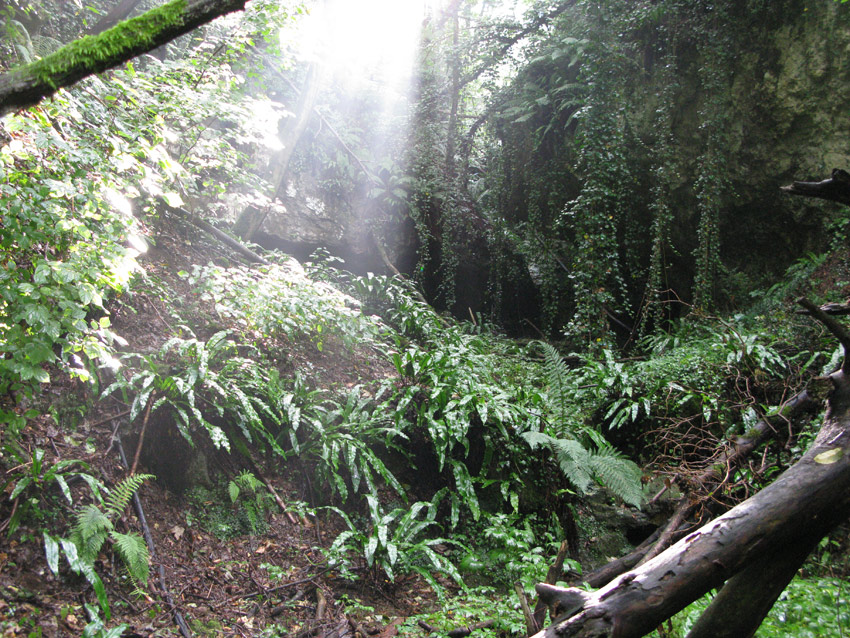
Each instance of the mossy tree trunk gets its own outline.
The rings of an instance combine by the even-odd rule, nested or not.
[[[0,77],[0,116],[38,103],[41,99],[51,96],[59,89],[73,84],[86,77],[115,67],[138,55],[154,49],[222,15],[243,9],[247,0],[173,0],[164,5],[121,23],[95,36],[86,36],[67,45],[50,55],[33,63],[13,70]]]

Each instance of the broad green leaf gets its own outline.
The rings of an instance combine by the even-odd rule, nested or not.
[[[369,539],[364,549],[364,556],[366,560],[369,567],[373,566],[374,556],[375,552],[378,546],[378,538],[372,535]]]
[[[59,565],[59,545],[55,538],[46,532],[43,532],[46,559],[50,570],[54,575],[58,575]]]

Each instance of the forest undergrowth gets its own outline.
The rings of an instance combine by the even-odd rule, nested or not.
[[[544,579],[579,585],[597,568],[645,541],[683,495],[694,497],[697,521],[748,498],[798,459],[815,436],[819,414],[784,423],[782,430],[708,495],[695,480],[765,416],[773,415],[813,377],[831,371],[842,354],[816,323],[796,312],[793,300],[802,294],[820,304],[850,297],[846,217],[836,218],[829,250],[799,259],[771,289],[753,292],[735,311],[710,313],[682,305],[639,335],[591,334],[607,316],[591,305],[566,342],[510,339],[485,315],[470,312],[471,322],[435,312],[408,279],[373,274],[355,275],[328,254],[316,254],[304,265],[281,253],[263,252],[264,263],[250,262],[172,211],[181,207],[207,211],[225,228],[228,197],[241,206],[268,187],[260,173],[244,170],[264,134],[248,115],[270,104],[250,93],[236,72],[251,39],[243,33],[221,55],[230,62],[207,66],[209,42],[162,61],[148,56],[4,120],[0,150],[0,355],[0,632],[4,636],[171,636],[178,632],[212,636],[427,635],[475,625],[475,636],[522,636],[528,631],[520,602]],[[757,635],[839,635],[850,628],[846,604],[846,534],[826,538]],[[600,283],[611,270],[601,261],[576,290],[600,291],[598,303],[612,301]],[[659,638],[684,635],[703,600],[657,631]],[[584,161],[591,165],[607,134],[600,119],[599,140],[589,140]],[[548,573],[562,545],[568,552],[557,574]],[[407,192],[399,186],[393,205],[402,206]],[[582,220],[590,230],[613,219]],[[586,347],[577,347],[576,335],[591,335]]]
[[[3,552],[4,628],[117,636],[130,626],[164,636],[173,631],[168,611],[147,572],[148,558],[137,518],[124,512],[133,490],[140,488],[158,553],[180,602],[175,602],[200,636],[239,632],[291,635],[348,622],[412,632],[492,621],[480,635],[518,635],[525,628],[512,585],[516,581],[530,597],[565,537],[577,544],[562,579],[576,581],[603,558],[578,549],[596,542],[584,496],[604,489],[614,507],[636,513],[652,497],[710,462],[712,449],[788,398],[809,376],[831,366],[837,355],[827,339],[792,310],[787,298],[821,277],[826,299],[839,284],[825,281],[847,267],[838,257],[805,260],[781,286],[758,295],[754,313],[725,318],[695,317],[640,341],[627,357],[610,349],[566,358],[551,344],[507,340],[484,322],[460,323],[434,313],[397,278],[350,275],[323,257],[304,267],[280,254],[267,266],[244,266],[182,221],[163,215],[146,219],[148,254],[138,256],[136,273],[95,305],[49,303],[49,287],[18,281],[30,293],[5,300],[8,315],[43,313],[44,321],[62,321],[74,306],[85,320],[75,326],[99,347],[88,350],[68,331],[50,347],[51,358],[31,364],[22,345],[21,361],[51,378],[4,370],[3,380],[17,401],[4,403],[2,521],[11,545]],[[793,585],[761,635],[807,634],[813,619],[792,601],[810,599],[824,611],[817,622],[845,626],[840,537],[826,541],[808,569],[815,580]],[[806,428],[765,449],[760,465],[751,464],[730,481],[722,498],[729,504],[746,497],[801,454],[813,432]],[[45,243],[15,259],[16,268],[62,289],[65,261],[42,257]],[[128,461],[157,477],[133,483],[116,456],[117,434],[124,442]],[[99,238],[113,227],[116,247],[126,226],[95,220]],[[92,276],[108,280],[108,260]],[[81,250],[73,238],[63,249],[70,255]],[[75,596],[81,578],[92,593]]]

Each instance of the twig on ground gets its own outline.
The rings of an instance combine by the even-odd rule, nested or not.
[[[325,569],[318,573],[305,578],[287,583],[274,587],[265,589],[264,591],[256,591],[251,593],[232,596],[220,604],[222,605],[234,601],[232,600],[252,598],[257,596],[270,594],[284,589],[314,581],[317,578],[332,569],[332,567],[326,567]]]
[[[517,581],[514,584],[514,589],[518,597],[526,624],[527,635],[532,636],[538,632],[540,628],[534,614],[531,609],[526,595],[521,582]]]
[[[145,433],[156,392],[151,392],[148,398],[147,404],[145,409],[145,413],[142,426],[140,433],[139,438],[134,456],[133,463],[130,469],[130,475],[135,475],[138,465],[143,444]]]
[[[16,497],[13,503],[12,511],[9,518],[0,525],[0,533],[6,530],[14,516],[18,506],[20,497]]]
[[[266,487],[272,495],[281,511],[285,513],[292,524],[298,524],[297,518],[294,515],[288,508],[273,486],[265,477],[250,455],[247,459],[251,469],[254,474]]]

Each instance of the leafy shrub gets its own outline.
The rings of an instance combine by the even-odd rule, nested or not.
[[[233,505],[243,512],[248,521],[252,533],[257,534],[265,527],[264,523],[267,512],[273,507],[274,499],[264,484],[248,471],[243,471],[228,483],[228,494]]]
[[[230,449],[230,440],[222,428],[211,421],[210,408],[220,419],[226,415],[235,423],[245,438],[283,454],[274,435],[267,429],[264,419],[280,426],[282,414],[272,402],[281,397],[278,388],[279,377],[274,369],[265,367],[253,360],[238,355],[240,347],[228,337],[228,331],[219,331],[207,341],[175,337],[167,341],[153,357],[129,352],[121,357],[125,365],[134,363],[141,368],[125,377],[120,375],[103,393],[104,397],[119,390],[127,401],[131,401],[130,420],[135,419],[150,402],[152,411],[165,405],[173,411],[179,431],[191,444],[193,428],[200,426],[207,432],[216,447]]]
[[[408,617],[398,630],[401,635],[414,635],[421,630],[418,624],[421,620],[442,633],[488,620],[494,621],[492,626],[476,630],[475,635],[484,638],[498,638],[502,636],[515,636],[524,635],[526,630],[518,600],[513,596],[507,596],[491,587],[478,587],[469,589],[457,595],[446,599],[437,610]]]
[[[846,582],[833,578],[807,579],[797,577],[792,581],[781,595],[756,633],[756,638],[782,638],[790,636],[797,638],[819,638],[823,636],[844,635],[850,628],[850,614],[846,610]],[[692,604],[673,618],[673,633],[671,638],[685,637],[699,617],[711,602],[711,598],[707,596]]]
[[[252,472],[244,471],[225,484],[209,488],[197,486],[187,492],[187,501],[193,505],[193,512],[186,516],[191,525],[196,522],[204,529],[220,539],[225,540],[245,535],[260,535],[268,530],[267,515],[275,507],[273,497],[262,482],[257,479]]]
[[[337,508],[329,508],[340,516],[348,528],[336,538],[327,552],[330,561],[346,569],[349,562],[348,554],[363,556],[369,568],[382,571],[393,581],[397,570],[402,573],[416,573],[423,577],[441,598],[443,589],[434,577],[434,573],[444,573],[462,583],[460,575],[450,561],[435,550],[433,546],[449,542],[443,538],[423,538],[423,532],[428,528],[436,525],[436,513],[442,493],[431,502],[418,502],[408,507],[399,507],[385,514],[377,498],[371,495],[366,496],[370,520],[363,526],[358,525],[344,512]],[[424,511],[425,519],[419,519],[419,514]]]
[[[326,283],[313,281],[306,276],[301,268],[290,260],[284,265],[273,265],[255,269],[236,267],[227,269],[214,266],[194,267],[190,282],[198,285],[205,298],[213,302],[218,313],[223,317],[234,322],[244,333],[261,342],[283,338],[292,340],[307,339],[321,352],[329,333],[338,336],[348,348],[352,348],[360,342],[373,340],[378,334],[377,327],[362,316],[358,309],[346,306],[346,297]]]
[[[0,150],[0,164],[6,177],[0,183],[0,209],[4,210],[0,227],[0,245],[5,256],[0,276],[0,392],[19,391],[31,394],[50,379],[45,365],[55,365],[65,372],[86,380],[92,379],[95,366],[111,361],[114,336],[103,303],[108,293],[124,288],[136,266],[134,257],[139,253],[123,245],[136,224],[131,216],[118,212],[107,196],[115,191],[109,178],[100,173],[102,159],[87,149],[70,146],[53,128],[55,121],[43,110],[32,110],[25,116],[10,118],[7,126],[16,138]]]
[[[0,493],[5,493],[7,486],[14,484],[8,499],[13,501],[24,496],[21,506],[16,508],[10,520],[7,534],[11,536],[17,529],[22,519],[29,516],[39,519],[44,519],[43,502],[48,496],[48,489],[55,484],[69,504],[73,504],[68,481],[71,477],[82,478],[89,486],[95,495],[99,495],[102,484],[88,472],[90,468],[85,462],[74,459],[63,459],[51,464],[46,462],[44,449],[36,447],[29,455],[13,440],[3,445],[1,458],[7,456],[18,463],[17,469],[9,473],[9,477],[0,489]],[[76,466],[81,469],[76,471],[70,469]]]
[[[543,446],[551,450],[562,472],[579,491],[587,492],[592,482],[597,481],[607,487],[616,495],[632,505],[639,505],[643,500],[640,469],[610,445],[596,429],[570,415],[569,406],[575,395],[576,377],[581,378],[581,388],[587,384],[588,367],[593,373],[610,375],[602,381],[603,386],[611,386],[618,382],[628,382],[629,377],[621,365],[614,363],[613,370],[607,367],[603,370],[589,363],[581,375],[571,375],[559,353],[550,344],[541,343],[545,359],[543,369],[547,382],[546,400],[553,418],[547,424],[545,432],[526,431],[521,435],[533,449]],[[610,357],[608,350],[604,348],[603,353]]]

